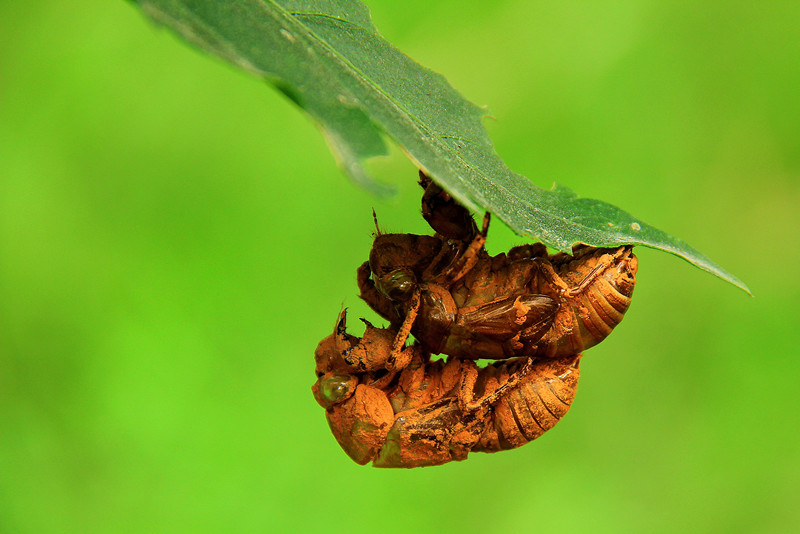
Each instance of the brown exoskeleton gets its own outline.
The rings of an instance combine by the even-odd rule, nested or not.
[[[559,305],[551,326],[537,341],[528,343],[524,338],[517,354],[536,355],[557,358],[581,352],[603,341],[621,321],[630,304],[638,270],[638,260],[629,245],[614,249],[574,246],[572,255],[562,253],[549,256],[541,243],[513,247],[505,257],[501,254],[492,258],[492,262],[482,262],[466,275],[461,284],[450,289],[458,306],[469,306],[496,297],[498,287],[493,287],[495,278],[502,278],[508,273],[502,291],[534,293],[547,295]],[[515,283],[519,284],[518,288],[510,287]]]
[[[557,359],[516,358],[480,369],[472,362],[451,358],[447,361],[430,361],[428,352],[418,345],[404,347],[402,352],[408,352],[409,365],[399,372],[380,368],[388,362],[396,331],[368,326],[361,339],[345,333],[346,314],[342,312],[334,332],[320,343],[315,354],[318,379],[312,389],[319,404],[325,408],[330,428],[343,449],[353,460],[362,465],[372,461],[374,467],[412,467],[436,465],[466,458],[470,451],[494,452],[518,447],[540,436],[555,425],[569,409],[577,389],[579,356]]]
[[[468,359],[502,359],[525,355],[561,357],[580,352],[602,341],[621,320],[630,303],[638,264],[630,245],[611,250],[580,246],[575,248],[572,256],[564,254],[548,255],[546,247],[540,243],[512,248],[508,253],[490,257],[484,249],[489,220],[487,212],[481,232],[473,232],[474,223],[468,213],[421,174],[426,191],[423,197],[423,213],[437,232],[436,236],[377,233],[369,258],[358,270],[358,281],[362,299],[399,330],[387,368],[402,368],[409,360],[399,352],[411,332],[428,351]]]
[[[425,191],[422,198],[422,216],[434,230],[437,234],[446,239],[450,239],[468,243],[475,239],[478,234],[478,230],[473,218],[469,211],[458,203],[427,176],[424,172],[419,170],[419,183]]]

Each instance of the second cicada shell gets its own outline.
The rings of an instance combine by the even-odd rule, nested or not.
[[[465,359],[503,359],[530,355],[565,357],[592,347],[604,339],[622,319],[630,304],[639,264],[629,245],[612,248],[575,247],[572,255],[563,254],[549,255],[545,246],[540,243],[512,248],[507,254],[488,255],[484,249],[490,216],[485,216],[482,230],[478,232],[469,212],[421,172],[421,184],[425,189],[422,204],[423,216],[436,231],[434,236],[407,234],[383,234],[378,230],[367,262],[359,268],[357,278],[362,297],[372,309],[390,321],[398,333],[386,368],[402,368],[408,361],[400,356],[400,350],[409,334],[413,334],[426,350]]]
[[[558,254],[550,257],[542,244],[515,247],[506,254],[490,256],[480,249],[471,268],[453,282],[438,274],[448,267],[439,268],[435,263],[445,257],[451,266],[459,257],[447,257],[453,247],[435,237],[406,234],[385,234],[377,236],[369,261],[359,268],[358,279],[362,298],[400,331],[406,323],[410,331],[428,351],[466,359],[501,359],[530,355],[563,357],[578,353],[599,343],[619,324],[630,305],[639,262],[628,245],[616,249],[576,248],[574,255]],[[376,287],[376,277],[384,284]]]
[[[437,465],[466,458],[470,451],[494,452],[518,447],[540,436],[555,425],[571,406],[577,389],[579,356],[557,359],[516,358],[479,369],[474,363],[451,358],[447,362],[430,360],[430,354],[418,345],[403,348],[410,353],[408,366],[398,373],[374,368],[374,362],[387,361],[389,344],[379,340],[389,340],[395,335],[394,331],[367,326],[367,333],[360,339],[344,333],[345,316],[343,312],[334,333],[319,344],[316,354],[318,380],[312,388],[319,404],[325,408],[330,428],[340,445],[353,460],[360,464],[372,462],[375,467],[413,467]],[[367,357],[369,364],[350,359],[355,354]]]

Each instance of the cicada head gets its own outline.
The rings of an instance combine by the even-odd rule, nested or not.
[[[397,270],[404,270],[419,278],[441,250],[442,240],[433,236],[410,234],[380,234],[375,237],[369,258],[370,269],[375,279],[382,278]]]
[[[357,377],[349,373],[336,346],[336,335],[332,334],[321,341],[315,352],[316,370],[317,380],[312,387],[313,394],[318,403],[326,409],[330,409],[335,404],[342,402],[351,396],[358,383]]]

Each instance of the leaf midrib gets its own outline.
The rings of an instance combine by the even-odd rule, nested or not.
[[[316,39],[306,39],[313,47],[322,48],[344,68],[344,72],[361,85],[378,93],[400,113],[408,118],[410,123],[421,133],[430,132],[417,117],[412,114],[384,91],[359,69],[343,56],[334,48],[328,45],[324,39],[309,28],[300,23],[294,15],[305,16],[317,16],[344,23],[368,33],[374,33],[364,27],[341,18],[323,14],[299,12],[292,12],[284,9],[272,0],[262,0],[274,6],[286,15],[286,19],[294,26],[301,29],[305,35],[314,37]],[[377,128],[377,123],[373,122]]]
[[[453,136],[442,136],[425,126],[424,122],[409,111],[387,93],[368,76],[330,46],[320,36],[291,16],[297,15],[302,16],[316,16],[341,22],[369,33],[375,33],[362,26],[341,18],[319,13],[296,12],[285,10],[272,0],[266,0],[291,17],[293,24],[303,29],[305,34],[314,36],[317,40],[311,40],[312,44],[317,44],[325,48],[328,52],[332,56],[351,73],[351,77],[362,85],[378,93],[397,110],[408,119],[409,123],[421,134],[425,135],[426,139],[435,140],[435,144],[441,153],[449,155],[461,162],[463,166],[469,166],[460,153],[453,150],[441,139],[448,138],[453,138]],[[493,182],[494,186],[502,190],[509,196],[514,197],[511,191],[497,182]],[[555,216],[529,204],[532,210],[545,213],[549,216],[555,218]],[[474,201],[470,199],[458,199],[473,205]],[[577,227],[588,228],[581,225],[570,223]],[[471,143],[477,145],[473,140],[464,139]]]
[[[464,159],[459,152],[453,150],[447,143],[443,142],[443,137],[430,129],[422,121],[393,98],[369,77],[331,46],[318,34],[300,22],[299,17],[319,17],[345,24],[369,34],[376,33],[348,20],[322,13],[313,12],[291,11],[285,9],[273,0],[261,0],[275,7],[293,27],[306,36],[306,41],[316,48],[321,48],[340,65],[347,74],[364,88],[373,91],[378,94],[400,114],[406,117],[408,123],[412,125],[420,135],[433,142],[440,153],[448,155],[460,162],[462,166],[470,166]],[[591,232],[592,228],[569,219],[565,219],[557,214],[533,205],[529,201],[524,201],[528,212],[538,212],[540,216],[562,221],[574,229],[574,233],[584,233]],[[510,198],[517,198],[510,189],[493,180],[492,185],[501,191]],[[469,198],[457,198],[465,204],[475,205],[474,199]],[[531,188],[539,189],[527,179],[523,177]],[[509,174],[514,172],[502,165]],[[484,173],[477,171],[483,178],[487,178]],[[499,218],[508,224],[503,217]]]
[[[274,11],[264,8],[265,12],[282,27],[292,32],[308,46],[337,64],[347,76],[363,89],[377,95],[400,116],[406,118],[405,123],[415,129],[418,135],[423,136],[436,152],[450,157],[450,161],[457,161],[460,167],[474,168],[460,153],[452,149],[444,140],[450,136],[440,136],[428,127],[368,76],[334,48],[318,34],[302,23],[302,17],[318,17],[351,27],[371,35],[376,33],[346,19],[321,13],[286,10],[273,0],[261,0],[262,5],[274,7]],[[585,225],[563,215],[535,205],[525,198],[513,193],[503,182],[491,181],[493,187],[498,190],[498,194],[524,205],[527,213],[537,213],[539,219],[549,218],[570,229],[574,234],[591,235],[598,231],[591,226]],[[712,273],[717,271],[710,266],[708,259],[699,257],[690,263]],[[686,259],[674,245],[659,239],[661,248]],[[460,191],[454,190],[454,196],[464,204],[475,206],[475,202],[470,198],[464,198]],[[533,192],[544,191],[524,177],[520,177]],[[502,163],[498,158],[498,163],[508,177],[517,175]],[[723,270],[728,277],[736,281],[735,286],[746,287],[737,278]],[[500,219],[509,224],[498,210],[502,210],[502,206],[494,206],[495,212]],[[476,169],[477,174],[484,180],[489,180],[486,174]],[[623,239],[618,240],[618,244],[630,244],[634,242]],[[235,43],[231,43],[228,39],[220,38],[226,43],[236,49]],[[342,84],[342,90],[353,92]],[[212,30],[211,32],[219,38],[220,34]],[[362,107],[363,111],[370,117],[368,110]],[[543,236],[529,235],[534,239]],[[373,124],[378,128],[378,124],[373,119]]]

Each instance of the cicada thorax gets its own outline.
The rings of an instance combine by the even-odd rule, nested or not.
[[[493,452],[515,448],[534,440],[556,425],[569,409],[577,391],[579,373],[578,364],[579,356],[571,356],[567,358],[555,359],[538,359],[534,364],[534,370],[514,388],[505,394],[494,404],[490,413],[490,419],[479,440],[473,447],[473,451]],[[509,376],[521,364],[519,360],[489,366],[481,370],[478,384],[486,391],[491,391],[507,381]]]
[[[439,336],[432,335],[432,330],[426,323],[426,319],[438,315],[430,313],[420,313],[421,318],[412,332],[431,352],[442,353],[465,359],[504,359],[527,354],[526,350],[551,328],[558,306],[550,296],[540,294],[530,289],[538,271],[537,265],[528,258],[520,259],[501,254],[496,256],[484,255],[464,277],[448,289],[446,295],[424,295],[428,300],[432,299],[447,309],[449,321],[446,333],[440,326],[436,332]],[[434,309],[433,305],[429,303],[427,308]]]
[[[418,318],[411,326],[411,332],[433,353],[444,353],[471,359],[488,358],[506,358],[515,354],[512,345],[504,348],[503,342],[515,336],[520,327],[514,324],[512,329],[502,324],[511,315],[514,321],[531,323],[527,327],[539,322],[537,316],[521,319],[515,316],[525,306],[538,306],[542,302],[523,297],[520,302],[515,304],[516,295],[509,300],[506,293],[498,301],[480,310],[466,308],[461,311],[455,303],[446,274],[458,269],[459,261],[468,245],[463,242],[436,237],[407,234],[380,234],[375,239],[369,261],[359,268],[357,277],[362,298],[377,312],[397,327],[404,321],[412,309]],[[482,249],[475,252],[475,266],[466,271],[468,275],[478,268],[482,273],[494,260]],[[509,332],[496,334],[497,328]],[[472,322],[478,323],[473,329]]]
[[[562,254],[555,255],[548,261],[538,262],[538,271],[532,283],[531,289],[551,297],[558,303],[559,307],[551,329],[537,342],[529,353],[550,357],[561,357],[582,352],[604,340],[621,321],[630,304],[636,280],[638,261],[629,245],[615,249],[599,249],[588,247],[577,248],[574,256]]]
[[[453,359],[445,365],[441,361],[429,362],[415,368],[414,363],[402,371],[399,381],[388,393],[388,397],[395,411],[394,423],[388,432],[384,444],[377,453],[373,462],[374,467],[414,467],[439,465],[453,461],[464,460],[478,441],[488,422],[488,411],[464,412],[457,396],[461,377],[462,363]]]

